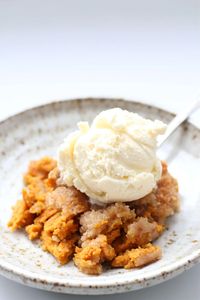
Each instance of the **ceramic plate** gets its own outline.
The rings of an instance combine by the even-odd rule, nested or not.
[[[200,158],[200,130],[189,123],[184,123],[163,147],[160,152],[160,156],[168,161],[170,172],[179,180],[181,199],[181,212],[168,220],[169,229],[155,242],[163,248],[163,256],[161,260],[143,268],[130,270],[118,269],[109,270],[99,276],[91,276],[83,274],[74,267],[73,263],[60,267],[51,255],[42,251],[38,244],[29,241],[23,232],[10,233],[6,226],[11,214],[11,207],[20,196],[22,185],[22,175],[25,171],[30,160],[39,158],[45,155],[55,156],[56,148],[67,134],[75,129],[77,122],[81,120],[91,121],[100,111],[114,107],[118,107],[139,113],[146,117],[153,119],[158,118],[167,123],[172,119],[173,115],[166,111],[150,106],[130,101],[107,99],[79,99],[77,100],[57,102],[29,110],[14,116],[0,123],[0,178],[1,182],[0,197],[0,273],[8,278],[27,285],[56,292],[79,294],[104,294],[115,293],[139,289],[156,284],[173,277],[194,265],[200,260],[200,197],[199,180]]]

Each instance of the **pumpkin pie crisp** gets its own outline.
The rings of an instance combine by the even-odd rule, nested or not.
[[[30,240],[39,240],[43,250],[49,252],[62,266],[72,260],[79,270],[84,273],[94,275],[100,274],[107,268],[123,268],[127,269],[142,267],[160,259],[163,253],[160,247],[152,244],[164,231],[167,218],[179,210],[179,200],[177,180],[172,177],[168,171],[166,162],[161,162],[157,155],[157,137],[165,132],[167,126],[159,120],[153,121],[142,117],[135,113],[116,108],[100,112],[90,125],[86,122],[78,122],[78,130],[68,135],[58,149],[56,160],[50,157],[45,157],[36,161],[31,161],[24,177],[24,185],[21,198],[13,208],[13,213],[8,225],[12,231],[23,230]]]
[[[39,240],[43,250],[48,252],[55,257],[59,264],[64,265],[73,260],[78,269],[86,274],[97,275],[102,273],[104,269],[123,267],[127,269],[142,267],[160,259],[162,255],[161,248],[151,243],[161,236],[165,229],[165,224],[168,217],[171,216],[179,210],[179,206],[178,185],[176,180],[169,174],[166,162],[162,162],[162,174],[155,188],[147,195],[137,200],[125,202],[117,202],[105,204],[104,206],[92,203],[87,195],[73,186],[68,186],[64,184],[60,177],[60,172],[57,166],[57,161],[49,157],[45,157],[39,160],[30,162],[27,172],[24,176],[24,187],[22,191],[22,198],[18,200],[13,208],[12,216],[8,224],[11,231],[19,230],[23,230],[30,240]]]

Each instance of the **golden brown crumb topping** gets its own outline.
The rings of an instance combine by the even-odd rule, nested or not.
[[[127,269],[138,267],[141,267],[157,260],[161,258],[161,249],[157,246],[155,246],[149,243],[149,244],[143,246],[135,249],[127,250],[122,254],[118,256],[116,256],[112,262],[112,266],[115,267],[123,267]]]
[[[156,189],[150,194],[139,200],[127,203],[116,203],[105,206],[106,207],[91,206],[87,196],[73,187],[59,185],[59,170],[58,172],[56,161],[46,156],[40,160],[31,162],[27,172],[24,176],[25,187],[22,192],[22,199],[18,201],[13,208],[13,213],[8,225],[12,231],[24,228],[30,240],[40,239],[42,248],[52,254],[60,264],[66,264],[72,257],[76,266],[83,272],[89,274],[100,274],[103,270],[104,263],[111,267],[119,267],[130,268],[141,267],[161,258],[161,248],[150,244],[160,236],[165,229],[165,222],[168,216],[172,215],[179,210],[178,183],[168,172],[166,163],[163,161],[163,173]]]

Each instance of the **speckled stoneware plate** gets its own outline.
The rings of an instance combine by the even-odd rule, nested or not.
[[[11,214],[11,207],[20,196],[22,185],[22,175],[26,169],[29,161],[33,159],[37,159],[45,155],[55,155],[57,147],[65,136],[75,128],[78,121],[83,120],[91,121],[98,112],[113,107],[118,107],[139,113],[152,119],[158,118],[168,123],[174,116],[168,112],[146,105],[139,103],[120,100],[104,99],[80,99],[75,100],[53,103],[26,111],[10,118],[0,123],[0,178],[1,182],[0,197],[0,273],[8,278],[27,285],[56,292],[79,294],[104,294],[115,293],[139,289],[156,284],[173,277],[194,265],[200,260],[200,195],[199,180],[200,158],[200,130],[189,123],[185,123],[172,137],[160,151],[161,158],[167,159],[170,171],[179,180],[181,199],[181,211],[169,220],[169,229],[155,242],[163,248],[163,256],[161,260],[143,268],[130,270],[118,269],[109,270],[99,276],[90,276],[82,274],[74,267],[73,263],[60,267],[51,255],[42,251],[38,244],[29,241],[23,232],[10,233],[6,225]]]

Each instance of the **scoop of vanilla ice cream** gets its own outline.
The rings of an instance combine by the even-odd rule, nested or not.
[[[104,203],[117,202],[126,202],[136,200],[143,197],[152,191],[156,186],[156,182],[160,179],[162,170],[161,163],[156,154],[156,139],[159,134],[163,134],[166,129],[166,125],[162,122],[157,120],[153,121],[144,118],[135,113],[129,112],[116,107],[102,112],[94,119],[90,128],[87,122],[78,122],[79,130],[69,135],[58,150],[58,166],[60,171],[62,184],[63,183],[69,186],[73,186],[93,199]]]

